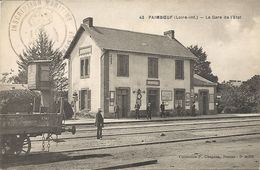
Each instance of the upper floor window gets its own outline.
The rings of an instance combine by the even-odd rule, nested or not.
[[[175,79],[184,79],[184,61],[182,60],[176,60],[175,63]]]
[[[85,58],[81,58],[80,61],[80,76],[81,78],[85,78],[89,77],[89,72],[90,72],[89,68],[90,70],[89,65],[89,57],[83,57]]]
[[[129,57],[128,55],[124,55],[118,54],[117,57],[117,76],[128,77],[129,75]]]
[[[86,46],[88,47],[82,47],[79,49],[80,63],[80,78],[88,78],[90,74],[90,58],[92,51],[92,47],[90,46]]]
[[[158,78],[158,58],[150,58],[149,56],[148,61],[148,78]]]

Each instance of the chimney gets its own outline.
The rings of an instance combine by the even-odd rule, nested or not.
[[[83,19],[83,24],[85,24],[89,26],[89,27],[93,27],[93,18],[92,17],[88,17],[88,18]]]
[[[174,39],[175,38],[175,34],[174,30],[171,30],[164,32],[164,36],[166,36],[170,38],[170,39]]]

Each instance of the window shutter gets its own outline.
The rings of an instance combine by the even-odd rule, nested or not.
[[[181,61],[181,78],[184,79],[184,61]]]
[[[87,71],[89,77],[90,75],[90,57],[88,57],[88,70]]]
[[[151,58],[148,58],[148,78],[152,77],[152,65]]]
[[[88,90],[88,97],[87,95],[88,99],[87,98],[88,101],[88,110],[91,110],[91,90]]]
[[[184,61],[181,61],[181,71],[180,69],[181,73],[181,78],[184,79]]]
[[[81,110],[81,91],[79,91],[79,110]]]
[[[158,78],[158,59],[156,58],[154,58],[154,74],[155,78]]]
[[[81,59],[80,62],[80,77],[83,77],[84,75],[84,60]]]
[[[129,56],[125,56],[124,59],[125,57],[125,68],[126,74],[124,75],[129,76]]]
[[[87,76],[89,73],[89,67],[88,69],[89,65],[88,58],[86,58],[85,61],[85,75],[83,76]]]
[[[121,56],[117,55],[117,75],[120,76],[121,65],[120,61],[120,57]]]

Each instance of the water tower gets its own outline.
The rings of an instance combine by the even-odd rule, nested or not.
[[[50,65],[51,61],[49,60],[33,60],[35,61],[30,61],[28,64],[28,88],[31,90],[36,90],[41,92],[41,103],[40,112],[55,112],[54,107],[54,99],[51,87],[50,70]]]

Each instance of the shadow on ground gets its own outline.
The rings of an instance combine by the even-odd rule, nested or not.
[[[42,154],[36,153],[38,154],[30,154],[26,156],[9,156],[3,157],[0,163],[0,168],[4,169],[6,168],[20,166],[29,165],[33,165],[49,163],[64,161],[77,160],[95,158],[100,158],[109,156],[113,156],[110,154],[90,154],[84,155],[77,154],[52,153],[40,153]]]

